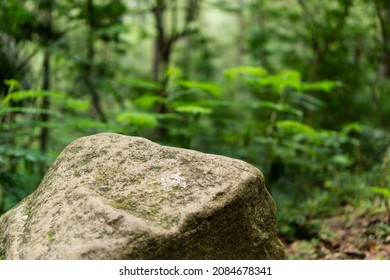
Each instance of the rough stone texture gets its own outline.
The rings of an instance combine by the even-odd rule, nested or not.
[[[161,146],[143,138],[104,133],[78,139],[69,145],[60,155],[48,171],[37,190],[18,205],[0,218],[0,257],[4,259],[280,259],[284,258],[284,247],[277,238],[275,224],[276,208],[272,198],[264,186],[264,178],[259,170],[244,162],[221,156],[206,154],[190,150]]]

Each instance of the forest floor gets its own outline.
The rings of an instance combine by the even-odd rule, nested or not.
[[[361,259],[376,260],[381,259],[390,260],[390,227],[389,214],[382,210],[378,212],[372,211],[365,211],[361,212],[349,210],[342,214],[338,214],[324,219],[323,220],[317,237],[310,240],[296,240],[290,244],[286,244],[286,254],[289,259],[330,260]]]

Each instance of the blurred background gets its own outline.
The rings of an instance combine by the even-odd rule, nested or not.
[[[265,174],[267,186],[278,206],[278,231],[287,248],[289,258],[321,259],[326,258],[390,259],[390,4],[389,0],[225,0],[0,0],[0,213],[4,213],[36,189],[47,169],[65,146],[79,137],[102,132],[111,132],[144,137],[159,143],[237,158],[253,164]]]

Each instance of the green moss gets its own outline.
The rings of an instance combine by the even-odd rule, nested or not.
[[[135,162],[144,162],[146,161],[145,157],[134,155],[132,155],[131,158],[132,161]]]
[[[167,229],[170,228],[176,223],[178,219],[171,216],[166,215],[162,215],[160,218],[160,222],[164,229],[165,228]]]
[[[163,149],[162,151],[161,149],[162,155],[162,157],[166,159],[176,159],[177,155],[177,151],[175,151],[168,149]]]
[[[155,204],[148,207],[149,208],[145,211],[144,212],[145,216],[150,218],[157,217],[158,217],[159,212],[161,211],[161,206],[160,208],[159,204]]]
[[[29,202],[28,202],[26,206],[21,213],[24,216],[25,215],[29,216],[35,207],[35,204],[37,203],[33,202],[33,201],[31,198]]]
[[[108,185],[112,179],[113,178],[113,174],[117,174],[117,170],[115,168],[111,167],[100,167],[97,171],[97,172],[94,178],[96,183],[100,185]]]
[[[86,164],[90,163],[93,158],[97,157],[97,152],[91,152],[93,153],[85,154],[83,157],[80,164],[82,165],[86,165]]]
[[[121,209],[129,212],[133,215],[137,217],[156,224],[164,228],[169,228],[175,223],[176,219],[168,215],[161,213],[161,203],[157,203],[149,205],[143,204],[142,201],[136,202],[132,200],[135,198],[129,197],[123,200],[117,201],[112,203],[112,206],[118,209]],[[163,198],[163,200],[167,198]]]
[[[49,241],[53,239],[53,235],[55,235],[51,232],[48,232],[46,235],[46,239]]]
[[[150,189],[153,189],[154,190],[158,189],[159,185],[159,184],[155,182],[148,185],[149,190]]]
[[[179,185],[175,186],[174,185],[171,189],[173,190],[171,191],[178,192],[182,191],[183,188]]]
[[[82,145],[78,145],[72,144],[74,145],[70,145],[67,147],[67,151],[71,153],[72,154],[76,154],[80,151],[83,150],[83,146]]]
[[[136,211],[137,208],[132,201],[115,201],[117,202],[113,202],[112,205],[114,208],[119,209],[131,211],[131,212]]]

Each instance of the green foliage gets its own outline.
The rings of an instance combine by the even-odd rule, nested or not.
[[[156,127],[158,122],[157,118],[153,115],[148,113],[138,112],[126,112],[118,115],[117,118],[118,121],[125,124],[132,125],[139,127],[148,127],[152,128]]]
[[[311,91],[315,90],[316,91],[331,92],[334,88],[342,86],[340,82],[330,81],[318,81],[320,82],[312,83],[302,83],[301,85],[301,89],[304,91]]]
[[[20,3],[10,0],[3,0],[0,11],[0,30],[7,34],[11,34],[18,41],[20,40],[31,39],[31,38],[37,30],[38,24],[37,20],[32,12],[28,10],[26,6],[20,4]]]
[[[234,80],[239,78],[243,76],[247,76],[251,77],[255,76],[256,77],[261,77],[267,75],[268,72],[263,68],[261,67],[254,67],[242,66],[238,66],[240,67],[236,67],[229,69],[225,70],[224,73],[225,77],[230,80]]]
[[[318,237],[319,232],[320,219],[342,212],[346,205],[359,208],[365,207],[372,208],[373,204],[368,201],[375,201],[375,196],[368,187],[381,176],[374,167],[370,174],[356,174],[346,171],[338,173],[332,176],[328,176],[322,186],[311,187],[310,178],[300,180],[301,185],[299,189],[287,186],[284,189],[278,188],[273,189],[273,196],[279,201],[278,214],[278,221],[280,233],[286,241],[290,242],[297,239],[309,239]],[[364,204],[370,204],[366,207]]]
[[[212,109],[203,107],[202,106],[192,105],[184,105],[175,107],[175,108],[176,111],[181,113],[198,114],[210,114],[212,111]]]
[[[372,192],[373,192],[380,195],[385,205],[388,217],[388,221],[390,221],[390,148],[388,148],[384,156],[381,168],[380,167],[381,173],[382,171],[381,177],[378,181],[378,186],[377,186],[371,188]]]
[[[181,81],[180,84],[182,86],[185,88],[191,89],[192,90],[196,93],[198,91],[211,94],[212,95],[216,97],[220,97],[221,95],[221,90],[219,85],[212,83],[208,83],[196,81]]]
[[[375,193],[379,194],[385,197],[385,199],[390,200],[390,189],[387,187],[372,187],[372,191]]]
[[[317,133],[316,132],[313,128],[308,125],[305,124],[298,121],[292,120],[286,120],[282,121],[277,121],[276,126],[280,131],[283,135],[289,134],[298,135],[302,137],[304,137],[308,136],[312,138],[316,138]]]
[[[75,130],[81,130],[85,132],[89,129],[108,131],[109,129],[108,125],[93,120],[87,117],[81,117],[75,118],[73,114],[81,114],[88,110],[90,104],[85,101],[71,97],[67,94],[49,91],[22,90],[21,85],[16,80],[8,80],[7,84],[10,90],[1,101],[0,114],[0,212],[4,212],[10,209],[18,202],[32,192],[38,184],[41,177],[41,171],[44,167],[50,155],[45,153],[39,148],[38,139],[39,131],[43,128],[50,128],[53,132],[57,129],[67,130],[71,128],[75,133]],[[41,103],[44,97],[50,97],[53,109],[41,109],[34,105]],[[43,114],[51,117],[49,122],[42,122],[41,118]]]
[[[57,97],[57,98],[61,96],[60,94],[55,92],[41,91],[14,91],[16,92],[11,92],[7,94],[7,95],[2,101],[2,106],[7,106],[11,104],[9,103],[15,102],[13,103],[19,102],[23,100],[35,98],[40,98],[46,96],[53,97]]]
[[[148,110],[153,109],[154,106],[158,103],[162,103],[165,101],[162,97],[151,94],[145,94],[135,99],[133,102],[136,106],[142,109]]]
[[[122,78],[119,82],[122,84],[130,86],[130,89],[133,90],[139,90],[139,89],[151,91],[155,90],[159,90],[161,87],[161,85],[160,84],[150,80],[143,79],[139,79],[127,77],[126,78]]]

